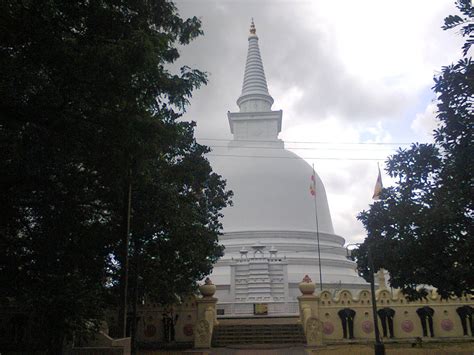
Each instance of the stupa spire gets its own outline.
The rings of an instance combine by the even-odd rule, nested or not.
[[[274,146],[283,147],[283,142],[278,139],[278,135],[281,131],[282,123],[282,110],[272,111],[271,108],[274,100],[269,94],[262,61],[259,48],[255,25],[252,18],[248,39],[249,44],[241,96],[236,100],[240,110],[239,112],[228,112],[228,118],[231,132],[234,136],[234,140],[230,143],[233,147],[243,144],[250,145],[258,141],[258,144],[264,144]]]
[[[258,42],[258,38],[254,22],[252,18],[248,40],[249,42],[248,51],[244,75],[244,79],[241,94],[237,101],[239,107],[241,112],[253,112],[270,111],[274,100],[269,94],[265,75]]]

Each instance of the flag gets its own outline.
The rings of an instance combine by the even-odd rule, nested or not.
[[[374,200],[378,200],[380,199],[380,195],[382,191],[383,186],[382,183],[380,168],[378,165],[378,175],[376,183],[374,189],[374,193],[372,199]]]
[[[314,165],[313,167],[313,171],[311,176],[310,191],[311,195],[314,196],[316,195],[316,189],[315,176]]]

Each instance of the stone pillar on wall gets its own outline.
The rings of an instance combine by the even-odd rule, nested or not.
[[[203,297],[196,300],[197,306],[197,321],[195,327],[195,331],[194,348],[210,348],[211,346],[212,335],[214,326],[218,325],[216,314],[216,306],[218,299],[213,297],[216,291],[216,287],[209,278],[206,278],[205,284],[200,286],[199,289]]]
[[[314,294],[315,289],[315,285],[307,274],[299,285],[302,295],[298,297],[300,314],[300,321],[302,325],[308,346],[317,346],[322,345],[323,324],[320,319],[319,310],[319,297]]]

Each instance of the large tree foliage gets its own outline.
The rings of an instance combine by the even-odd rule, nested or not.
[[[199,19],[182,19],[171,2],[158,0],[44,1],[21,1],[5,0],[0,3],[0,141],[2,195],[2,217],[0,227],[0,297],[7,298],[22,306],[36,323],[38,347],[46,346],[54,353],[59,353],[65,336],[73,333],[86,332],[101,318],[107,296],[121,271],[120,254],[125,205],[124,193],[130,181],[133,188],[132,207],[132,247],[139,245],[146,273],[153,266],[153,277],[143,278],[150,292],[157,294],[158,280],[182,279],[187,286],[169,290],[171,294],[184,292],[211,269],[212,262],[222,253],[217,243],[219,210],[227,203],[229,196],[222,179],[213,173],[204,155],[208,149],[196,143],[193,137],[193,124],[179,121],[193,90],[206,82],[205,73],[185,67],[175,74],[166,66],[180,57],[176,46],[186,44],[201,33]],[[173,267],[168,270],[163,267],[171,259]],[[171,297],[162,293],[157,298],[165,299]],[[20,342],[27,347],[27,338]]]
[[[213,264],[222,253],[223,248],[217,244],[217,237],[221,227],[219,220],[221,209],[226,206],[230,193],[222,190],[220,177],[212,172],[210,167],[203,155],[209,149],[195,143],[192,138],[192,127],[186,127],[184,136],[172,148],[177,150],[166,155],[172,159],[153,159],[140,177],[141,181],[133,191],[134,200],[132,204],[133,212],[132,235],[132,259],[135,265],[140,262],[139,269],[134,271],[141,281],[142,295],[164,304],[175,302],[182,296],[194,290],[195,282],[210,273]]]
[[[135,312],[138,303],[144,299],[166,305],[176,302],[195,291],[198,281],[211,272],[212,266],[222,254],[223,247],[218,244],[218,236],[221,230],[220,211],[229,201],[231,193],[224,190],[224,186],[220,176],[212,172],[210,165],[203,155],[210,149],[196,143],[193,137],[193,125],[188,123],[180,123],[175,125],[173,130],[168,130],[169,135],[162,143],[171,138],[172,144],[166,146],[159,158],[153,157],[142,161],[143,166],[133,175],[132,196],[132,221],[131,225],[129,313],[135,321],[130,322],[132,345],[136,351],[136,323]]]
[[[437,102],[439,126],[434,133],[434,144],[413,144],[408,150],[401,149],[387,160],[386,172],[392,177],[397,179],[396,185],[383,191],[381,200],[371,205],[369,211],[363,211],[358,217],[364,225],[368,233],[366,240],[356,253],[359,269],[367,280],[370,272],[367,263],[367,252],[371,249],[376,269],[385,267],[390,273],[390,282],[393,287],[399,288],[412,298],[423,297],[427,292],[419,286],[429,285],[437,288],[442,297],[474,292],[474,206],[473,202],[474,190],[473,168],[474,164],[473,131],[474,119],[474,63],[468,54],[474,35],[474,10],[470,0],[461,0],[456,3],[463,16],[450,16],[445,19],[445,29],[461,26],[460,33],[468,38],[463,48],[464,56],[455,64],[443,67],[441,74],[435,78],[434,91],[437,95]]]

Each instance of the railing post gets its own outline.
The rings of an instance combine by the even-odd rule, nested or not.
[[[315,295],[314,293],[316,286],[309,277],[307,274],[299,285],[302,295],[298,297],[300,314],[300,320],[308,346],[321,346],[323,343],[323,326],[319,316],[319,296]]]
[[[218,325],[216,310],[216,306],[218,299],[213,297],[216,290],[216,286],[212,284],[210,279],[206,277],[205,284],[200,286],[199,289],[203,297],[196,300],[197,306],[197,321],[195,331],[194,348],[210,348],[211,346],[212,337],[214,326]]]

